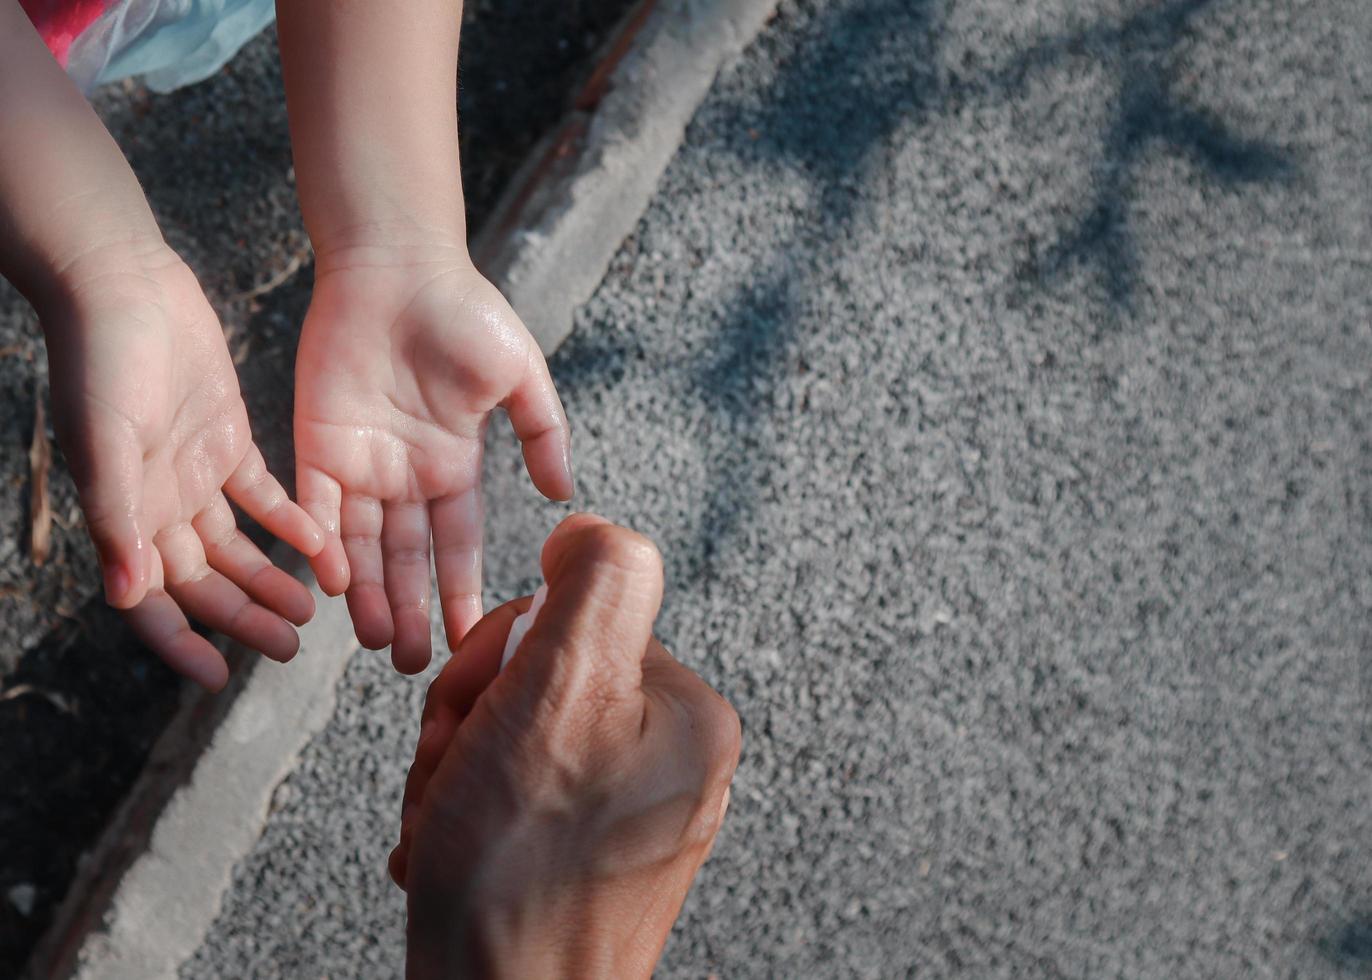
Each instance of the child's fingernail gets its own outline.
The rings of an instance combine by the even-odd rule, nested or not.
[[[211,692],[218,692],[224,687],[228,679],[228,672],[226,663],[221,657],[215,655],[194,661],[184,667],[184,673],[193,681]]]
[[[568,495],[568,500],[575,495],[575,482],[573,474],[570,450],[570,445],[564,442],[562,449],[562,466],[564,473]]]
[[[104,570],[104,582],[107,602],[113,605],[123,601],[130,588],[131,578],[128,572],[120,565],[114,564],[106,566]]]

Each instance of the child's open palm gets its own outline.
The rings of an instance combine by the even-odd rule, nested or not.
[[[121,609],[141,639],[176,670],[215,690],[228,679],[225,661],[209,642],[189,629],[186,614],[279,661],[291,658],[299,642],[288,620],[301,625],[314,613],[308,590],[274,565],[237,528],[228,500],[233,500],[272,533],[309,555],[324,546],[321,531],[268,473],[254,441],[219,322],[191,272],[168,250],[138,256],[137,269],[98,270],[81,277],[61,311],[47,316],[52,395],[57,431],[78,486],[82,506],[103,567],[108,601]]]
[[[402,261],[367,251],[321,258],[312,301],[303,329],[296,367],[295,434],[299,499],[325,531],[329,542],[312,563],[326,593],[345,591],[359,641],[373,650],[392,645],[393,663],[402,672],[422,671],[431,657],[429,616],[431,536],[446,635],[452,647],[480,619],[483,512],[480,483],[484,431],[492,409],[504,407],[522,444],[526,466],[536,487],[551,499],[568,499],[572,493],[568,425],[541,351],[500,293],[471,266],[462,250],[438,250]]]

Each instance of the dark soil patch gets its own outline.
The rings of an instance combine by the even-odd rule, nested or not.
[[[59,453],[51,479],[60,514],[75,516],[56,529],[54,557],[42,570],[31,567],[21,549],[0,549],[0,833],[0,977],[16,976],[46,927],[78,867],[128,790],[179,702],[179,681],[139,644],[100,599],[98,573]],[[313,274],[296,207],[275,39],[270,33],[245,49],[220,75],[198,86],[160,98],[131,85],[100,93],[94,101],[142,180],[169,240],[196,270],[224,320],[259,442],[276,472],[285,479],[291,472],[289,407],[294,344]],[[607,34],[633,5],[632,0],[549,0],[513,5],[487,0],[467,0],[460,99],[464,183],[472,232],[489,216],[503,187],[540,137],[554,125]],[[0,390],[14,394],[12,416],[0,433],[9,444],[0,477],[15,499],[0,505],[0,521],[11,534],[22,535],[23,459],[32,420],[32,390],[46,390],[46,363],[32,315],[0,282],[0,345],[20,352],[0,360]]]
[[[477,231],[515,170],[522,164],[535,142],[551,129],[563,113],[578,81],[587,74],[588,62],[611,31],[635,4],[633,0],[561,0],[557,2],[511,3],[500,0],[467,0],[465,7],[459,94],[462,165],[470,229]]]
[[[6,677],[0,707],[0,779],[6,790],[0,797],[0,904],[0,976],[14,976],[73,876],[81,855],[96,839],[140,769],[147,752],[176,707],[179,688],[171,674],[156,659],[133,643],[118,616],[101,602],[92,602],[72,621],[52,632],[35,648],[26,652],[18,668]]]

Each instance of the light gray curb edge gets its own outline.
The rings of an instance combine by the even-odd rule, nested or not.
[[[83,869],[28,968],[33,980],[155,980],[172,977],[200,945],[217,915],[237,864],[249,854],[265,826],[273,793],[334,712],[337,683],[358,647],[345,606],[312,588],[319,613],[301,632],[301,654],[288,666],[242,662],[238,693],[215,708],[206,697],[191,697],[150,756],[149,768]],[[602,62],[558,129],[542,142],[516,177],[473,250],[478,263],[509,299],[547,354],[571,333],[575,311],[593,295],[617,249],[637,223],[719,69],[751,42],[776,7],[777,0],[646,0],[608,43]],[[291,570],[310,579],[303,561]]]
[[[525,165],[525,180],[516,180],[473,250],[477,263],[501,288],[546,352],[554,350],[571,332],[576,309],[588,301],[603,278],[613,256],[643,214],[662,175],[682,141],[686,127],[722,65],[739,54],[771,16],[778,0],[663,0],[655,6],[644,5],[642,26],[633,25],[620,50],[609,51],[610,74],[592,78],[573,112]]]

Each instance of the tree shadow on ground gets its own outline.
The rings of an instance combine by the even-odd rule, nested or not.
[[[1035,74],[1057,68],[1074,59],[1091,59],[1110,65],[1117,84],[1102,136],[1102,153],[1092,170],[1092,195],[1076,222],[1061,229],[1055,242],[1030,244],[1031,255],[1021,265],[1021,276],[1042,286],[1052,283],[1068,265],[1094,265],[1115,312],[1130,309],[1141,275],[1138,249],[1127,218],[1137,167],[1151,146],[1161,143],[1169,152],[1188,157],[1221,187],[1292,180],[1298,171],[1292,154],[1268,142],[1246,137],[1209,111],[1187,105],[1175,90],[1177,49],[1192,36],[1194,19],[1220,0],[1177,0],[1161,7],[1149,7],[1117,24],[1093,24],[1040,41],[983,77],[964,80],[950,89],[958,99],[1007,98],[1022,92]]]
[[[1318,941],[1316,946],[1327,961],[1351,974],[1358,975],[1372,974],[1372,915],[1359,915],[1350,918],[1333,929],[1329,934]]]
[[[1297,164],[1281,147],[1246,137],[1209,112],[1186,105],[1174,91],[1176,49],[1191,35],[1195,18],[1218,0],[1176,0],[1159,8],[1152,5],[1120,22],[1095,23],[1043,39],[998,66],[956,77],[940,74],[939,54],[945,38],[949,6],[940,1],[869,0],[834,8],[818,17],[799,53],[783,66],[772,89],[730,109],[734,131],[756,132],[757,139],[733,144],[742,159],[784,163],[811,177],[817,219],[839,230],[775,245],[775,263],[739,292],[714,344],[720,354],[700,367],[696,388],[717,423],[744,440],[755,439],[780,359],[795,341],[798,278],[794,254],[819,239],[816,262],[824,262],[824,250],[841,247],[864,200],[862,184],[885,171],[895,130],[950,115],[969,103],[1013,99],[1022,93],[1033,75],[1059,68],[1070,58],[1092,58],[1106,63],[1117,81],[1087,204],[1047,242],[1031,242],[1019,278],[1047,289],[1070,264],[1092,265],[1102,280],[1113,318],[1129,310],[1142,273],[1128,215],[1138,163],[1155,142],[1192,159],[1214,183],[1224,187],[1294,178]],[[700,532],[700,548],[709,557],[752,511],[767,463],[751,452],[737,465],[720,468]]]

